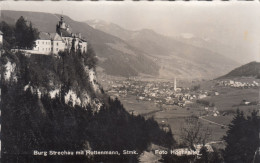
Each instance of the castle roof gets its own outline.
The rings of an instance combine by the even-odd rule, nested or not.
[[[40,32],[39,35],[39,40],[51,40],[51,38],[49,34],[49,33],[44,32]]]
[[[68,31],[64,29],[59,29],[59,33],[61,37],[72,37],[72,34]]]
[[[54,41],[64,41],[59,34],[55,33],[50,33],[50,38]]]

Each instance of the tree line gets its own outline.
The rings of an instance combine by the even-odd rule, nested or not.
[[[85,68],[91,60],[91,55],[65,51],[58,56],[33,55],[28,57],[19,52],[15,54],[7,52],[1,56],[1,65],[5,65],[7,60],[16,63],[16,71],[17,81],[1,81],[2,94],[1,107],[3,117],[2,122],[2,158],[3,162],[61,162],[65,161],[88,162],[97,162],[102,161],[109,162],[138,162],[138,156],[132,155],[128,156],[124,155],[116,156],[98,156],[88,157],[84,156],[52,157],[39,157],[31,155],[33,150],[40,150],[44,151],[53,150],[72,150],[72,151],[85,149],[98,150],[116,150],[120,152],[125,149],[132,150],[136,150],[140,155],[152,142],[159,145],[170,148],[176,144],[171,131],[166,132],[160,128],[157,122],[153,119],[146,120],[141,116],[135,116],[127,112],[124,107],[118,99],[112,99],[106,96],[99,97],[104,103],[99,112],[95,112],[94,108],[90,105],[86,106],[73,106],[71,102],[65,103],[64,95],[69,89],[73,89],[78,93],[86,89],[92,99],[97,96],[92,89]],[[49,90],[51,86],[49,84],[50,80],[56,84],[61,84],[60,93],[53,98],[47,93],[37,91],[38,88],[43,87]],[[29,83],[35,91],[23,88]],[[91,68],[96,67],[93,64]]]
[[[260,154],[257,148],[260,146],[259,137],[260,119],[257,115],[257,111],[252,111],[251,115],[247,116],[244,115],[244,112],[237,109],[233,119],[229,125],[226,134],[222,139],[225,144],[225,148],[221,150],[214,148],[214,152],[209,152],[205,146],[200,149],[200,156],[190,155],[178,156],[169,154],[162,157],[162,161],[168,163],[181,163],[185,162],[196,163],[256,163],[260,162]],[[178,147],[187,147],[192,149],[194,144],[201,144],[205,145],[205,141],[208,137],[208,131],[206,130],[203,131],[203,127],[199,123],[196,117],[191,117],[189,120],[188,127],[184,128],[184,134],[182,134],[183,144]]]
[[[5,21],[0,22],[0,29],[3,33],[4,42],[3,43],[3,47],[8,50],[12,48],[27,49],[32,49],[35,45],[35,40],[39,38],[39,33],[37,29],[33,27],[32,23],[26,20],[25,19],[22,15],[16,22],[14,26],[12,25],[7,24]]]

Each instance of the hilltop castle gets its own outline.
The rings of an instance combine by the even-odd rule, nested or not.
[[[58,54],[59,51],[63,51],[66,49],[70,50],[73,46],[75,51],[79,49],[83,54],[83,52],[87,52],[87,41],[82,38],[80,33],[76,34],[72,33],[70,28],[69,25],[67,25],[63,19],[63,16],[61,16],[60,20],[56,26],[56,33],[52,33],[40,32],[39,37],[40,38],[35,41],[35,47],[31,50],[24,50],[24,51],[35,54],[47,54],[45,55],[54,54]]]

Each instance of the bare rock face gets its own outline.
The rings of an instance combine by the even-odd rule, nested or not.
[[[37,93],[39,98],[46,93],[52,99],[62,95],[66,104],[70,104],[73,106],[77,105],[83,107],[90,105],[93,109],[93,110],[98,111],[103,104],[101,97],[101,88],[99,84],[96,79],[96,75],[95,68],[87,65],[81,60],[80,56],[68,56],[65,64],[66,68],[62,68],[62,58],[55,56],[50,56],[35,54],[29,56],[22,53],[23,52],[19,52],[15,54],[11,53],[7,53],[3,54],[1,60],[3,64],[1,64],[1,69],[3,76],[3,82],[16,83],[22,86],[24,91],[30,90],[33,93]],[[23,65],[23,61],[27,65]],[[13,56],[16,59],[12,59]],[[74,64],[70,63],[74,61]]]

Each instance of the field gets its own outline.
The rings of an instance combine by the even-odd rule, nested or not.
[[[215,104],[215,105],[218,109],[220,112],[229,111],[234,111],[238,109],[242,110],[246,113],[248,113],[252,111],[253,110],[257,109],[257,105],[241,105],[241,103],[244,99],[245,100],[249,102],[258,102],[259,96],[259,89],[255,88],[244,89],[234,88],[230,88],[222,87],[217,90],[220,94],[219,96],[214,96],[205,98],[205,100],[207,100]]]
[[[176,110],[166,110],[161,112],[157,112],[155,116],[155,119],[160,123],[165,123],[169,124],[173,132],[175,139],[180,142],[181,140],[181,129],[185,123],[185,118],[194,115],[198,117],[200,117],[201,113],[204,111],[199,108],[194,108],[190,110],[184,109],[186,108],[180,108],[180,107]],[[221,124],[221,125],[217,125],[204,120],[203,119],[199,119],[202,124],[202,128],[204,129],[208,128],[211,132],[212,133],[210,139],[209,137],[209,141],[220,141],[223,136],[226,132],[227,127],[222,128],[222,125],[227,125],[229,124],[233,117],[233,115],[231,116],[219,116],[215,117],[213,116],[209,116],[205,117],[205,119]]]
[[[258,105],[256,103],[259,99],[259,88],[254,87],[250,88],[236,88],[220,86],[217,86],[217,80],[205,81],[184,81],[179,80],[179,86],[186,87],[193,85],[200,85],[200,90],[205,91],[203,92],[209,91],[218,92],[220,95],[212,95],[202,99],[215,104],[215,107],[219,113],[216,117],[212,113],[205,111],[205,107],[201,105],[196,103],[196,100],[193,100],[193,103],[187,105],[183,108],[173,105],[159,105],[155,103],[148,101],[137,101],[135,96],[128,95],[125,97],[121,97],[119,98],[126,110],[132,113],[142,115],[147,118],[152,117],[160,124],[165,124],[169,125],[173,133],[175,139],[180,143],[181,141],[181,129],[185,122],[185,118],[192,116],[196,116],[202,124],[202,128],[206,129],[207,127],[211,132],[211,136],[208,141],[221,141],[222,137],[225,135],[229,125],[232,120],[237,109],[244,111],[245,115],[250,115],[253,110],[258,110]],[[234,79],[232,80],[243,82],[247,82],[252,83],[254,80],[260,83],[260,79],[246,78],[239,79]],[[241,104],[242,100],[255,103],[252,105],[245,105]],[[107,89],[111,86],[108,82],[106,86]],[[115,80],[125,80],[120,78],[119,78]],[[219,146],[223,147],[223,144]]]
[[[129,96],[122,98],[121,96],[120,100],[126,109],[127,111],[131,111],[133,110],[138,114],[142,114],[140,115],[147,113],[158,110],[161,110],[156,106],[157,105],[148,101],[137,101],[135,96]]]

